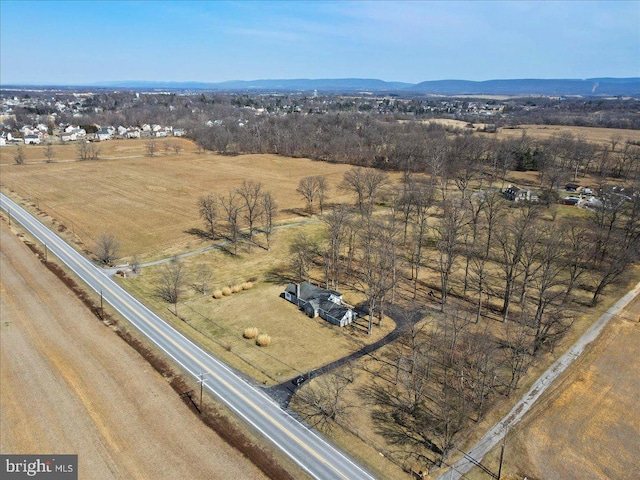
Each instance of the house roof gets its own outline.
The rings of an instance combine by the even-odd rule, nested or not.
[[[306,302],[315,309],[320,309],[326,312],[331,316],[337,318],[342,318],[350,310],[347,308],[329,299],[333,296],[337,297],[341,299],[342,293],[332,290],[327,290],[313,285],[307,282],[300,283],[300,294],[298,298]],[[285,288],[285,292],[296,295],[296,284],[290,284]]]

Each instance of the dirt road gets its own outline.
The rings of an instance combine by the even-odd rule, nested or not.
[[[518,475],[532,478],[574,480],[586,479],[601,480],[630,480],[638,478],[638,459],[640,455],[640,373],[637,361],[640,344],[640,295],[608,325],[601,336],[572,369],[542,402],[537,405],[515,434],[510,446],[520,459],[510,470]]]
[[[209,479],[266,478],[256,467],[204,425],[190,412],[163,378],[127,344],[97,320],[63,284],[37,260],[24,244],[8,231],[3,221],[0,231],[0,452],[5,453],[73,453],[79,455],[79,479]]]

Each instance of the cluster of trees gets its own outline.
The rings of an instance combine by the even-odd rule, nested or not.
[[[99,158],[100,150],[97,144],[92,142],[84,141],[79,141],[76,145],[77,158],[82,161],[89,160],[98,160]]]
[[[266,249],[270,249],[275,216],[277,212],[277,204],[271,192],[264,189],[262,183],[244,180],[240,187],[229,190],[226,195],[211,194],[200,197],[198,201],[199,215],[206,228],[204,234],[212,239],[223,237],[229,241],[233,248],[233,253],[237,254],[238,243],[245,238],[255,244],[254,234],[259,233],[265,234]]]
[[[351,189],[356,199],[354,206],[339,205],[322,217],[326,225],[323,237],[314,242],[301,236],[292,244],[292,265],[296,276],[322,275],[328,288],[347,286],[364,294],[369,315],[369,332],[395,304],[410,302],[412,315],[407,332],[382,364],[374,383],[361,392],[364,399],[375,405],[373,418],[381,434],[395,442],[420,446],[434,453],[434,461],[444,458],[454,445],[455,435],[472,421],[481,418],[494,397],[511,394],[536,356],[553,348],[572,325],[577,310],[587,302],[595,306],[605,289],[619,280],[640,255],[640,195],[625,195],[615,188],[602,192],[602,204],[586,216],[561,219],[550,209],[535,203],[506,201],[495,187],[472,192],[464,178],[456,177],[457,194],[441,190],[442,178],[407,173],[399,186],[390,185],[382,171],[354,168],[345,174],[343,187]],[[348,386],[335,379],[330,395],[333,408],[326,408],[334,417],[342,411],[335,396]],[[367,183],[353,181],[367,176],[380,178],[370,196],[358,187]],[[316,405],[305,403],[304,415],[322,415]],[[314,390],[308,394],[316,404],[327,399]],[[442,311],[425,319],[422,313],[430,308]],[[373,204],[382,204],[385,209],[373,209]]]

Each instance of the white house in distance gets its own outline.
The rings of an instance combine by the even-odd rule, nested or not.
[[[103,141],[110,140],[112,137],[112,133],[106,128],[102,128],[94,134],[94,138],[99,141]]]
[[[72,132],[63,132],[60,136],[62,142],[76,141],[77,139],[77,134]]]
[[[124,137],[131,139],[139,139],[141,135],[140,130],[137,128],[129,128],[125,133]]]
[[[34,134],[30,135],[25,135],[24,138],[24,143],[27,144],[40,144],[40,137],[37,135],[32,135]]]

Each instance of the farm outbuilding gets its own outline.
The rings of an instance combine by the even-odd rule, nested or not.
[[[308,282],[303,282],[299,284],[289,284],[286,288],[284,294],[284,298],[288,301],[300,307],[309,317],[314,318],[318,316],[331,323],[338,326],[343,327],[351,323],[355,319],[356,313],[343,302],[343,295],[336,291],[323,289],[313,285]]]

